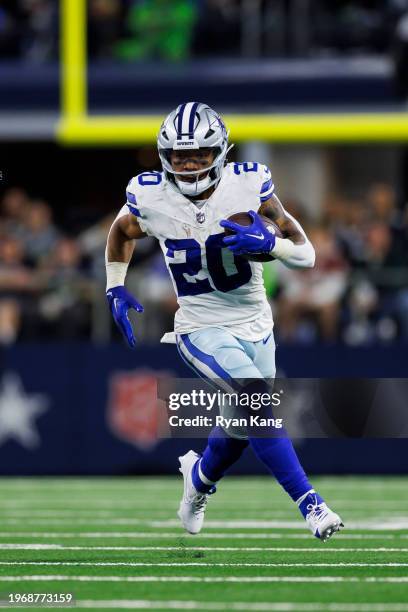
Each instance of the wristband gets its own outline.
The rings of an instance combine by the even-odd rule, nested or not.
[[[106,280],[107,278],[106,287],[106,292],[113,287],[120,286],[124,286],[128,267],[129,263],[119,262],[106,262]]]

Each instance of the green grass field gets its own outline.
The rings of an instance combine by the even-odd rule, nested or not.
[[[0,599],[8,600],[8,593],[73,593],[77,608],[146,610],[341,611],[408,612],[408,479],[391,477],[377,478],[316,478],[312,481],[334,509],[342,515],[347,528],[325,544],[315,539],[306,529],[294,505],[270,478],[226,478],[209,502],[205,530],[198,536],[187,536],[179,526],[176,515],[182,484],[181,478],[76,479],[0,479]]]

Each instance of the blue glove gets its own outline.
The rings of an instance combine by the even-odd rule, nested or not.
[[[266,227],[259,215],[255,211],[251,210],[247,213],[251,216],[253,223],[249,226],[243,226],[227,220],[223,220],[219,223],[222,227],[227,228],[235,232],[235,235],[223,237],[223,243],[236,255],[247,254],[251,253],[258,254],[270,253],[275,245],[276,238],[275,234],[270,232]]]
[[[124,286],[118,286],[109,289],[106,294],[111,312],[115,321],[123,335],[124,335],[130,347],[133,348],[136,346],[136,342],[128,315],[128,311],[133,308],[138,312],[143,312],[143,306],[126,290]]]

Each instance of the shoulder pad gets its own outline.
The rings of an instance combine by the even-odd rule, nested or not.
[[[162,173],[155,171],[150,172],[144,172],[134,177],[130,180],[126,189],[127,205],[131,213],[139,217],[141,216],[140,207],[141,200],[145,201],[150,190],[153,189],[161,184],[163,179]]]
[[[239,163],[237,162],[232,164],[233,168],[233,172],[235,175],[245,177],[250,180],[253,181],[254,187],[257,191],[258,196],[262,202],[268,200],[272,195],[274,191],[274,185],[271,173],[267,166],[256,162],[243,162]]]
[[[274,191],[274,185],[270,169],[266,165],[262,165],[261,168],[262,179],[262,183],[259,195],[261,202],[263,202],[267,200],[273,195]]]

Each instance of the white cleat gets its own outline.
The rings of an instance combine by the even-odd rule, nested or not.
[[[334,533],[339,531],[344,525],[340,517],[329,508],[323,501],[321,504],[309,504],[307,507],[308,513],[306,516],[306,522],[312,533],[324,542],[328,540]]]
[[[200,493],[194,486],[192,480],[192,469],[196,462],[200,459],[200,455],[191,450],[186,455],[179,457],[180,465],[179,471],[183,474],[184,484],[184,488],[183,495],[178,512],[178,515],[184,528],[191,534],[196,534],[200,532],[204,521],[204,517],[209,493]],[[215,488],[212,492],[215,492]]]

